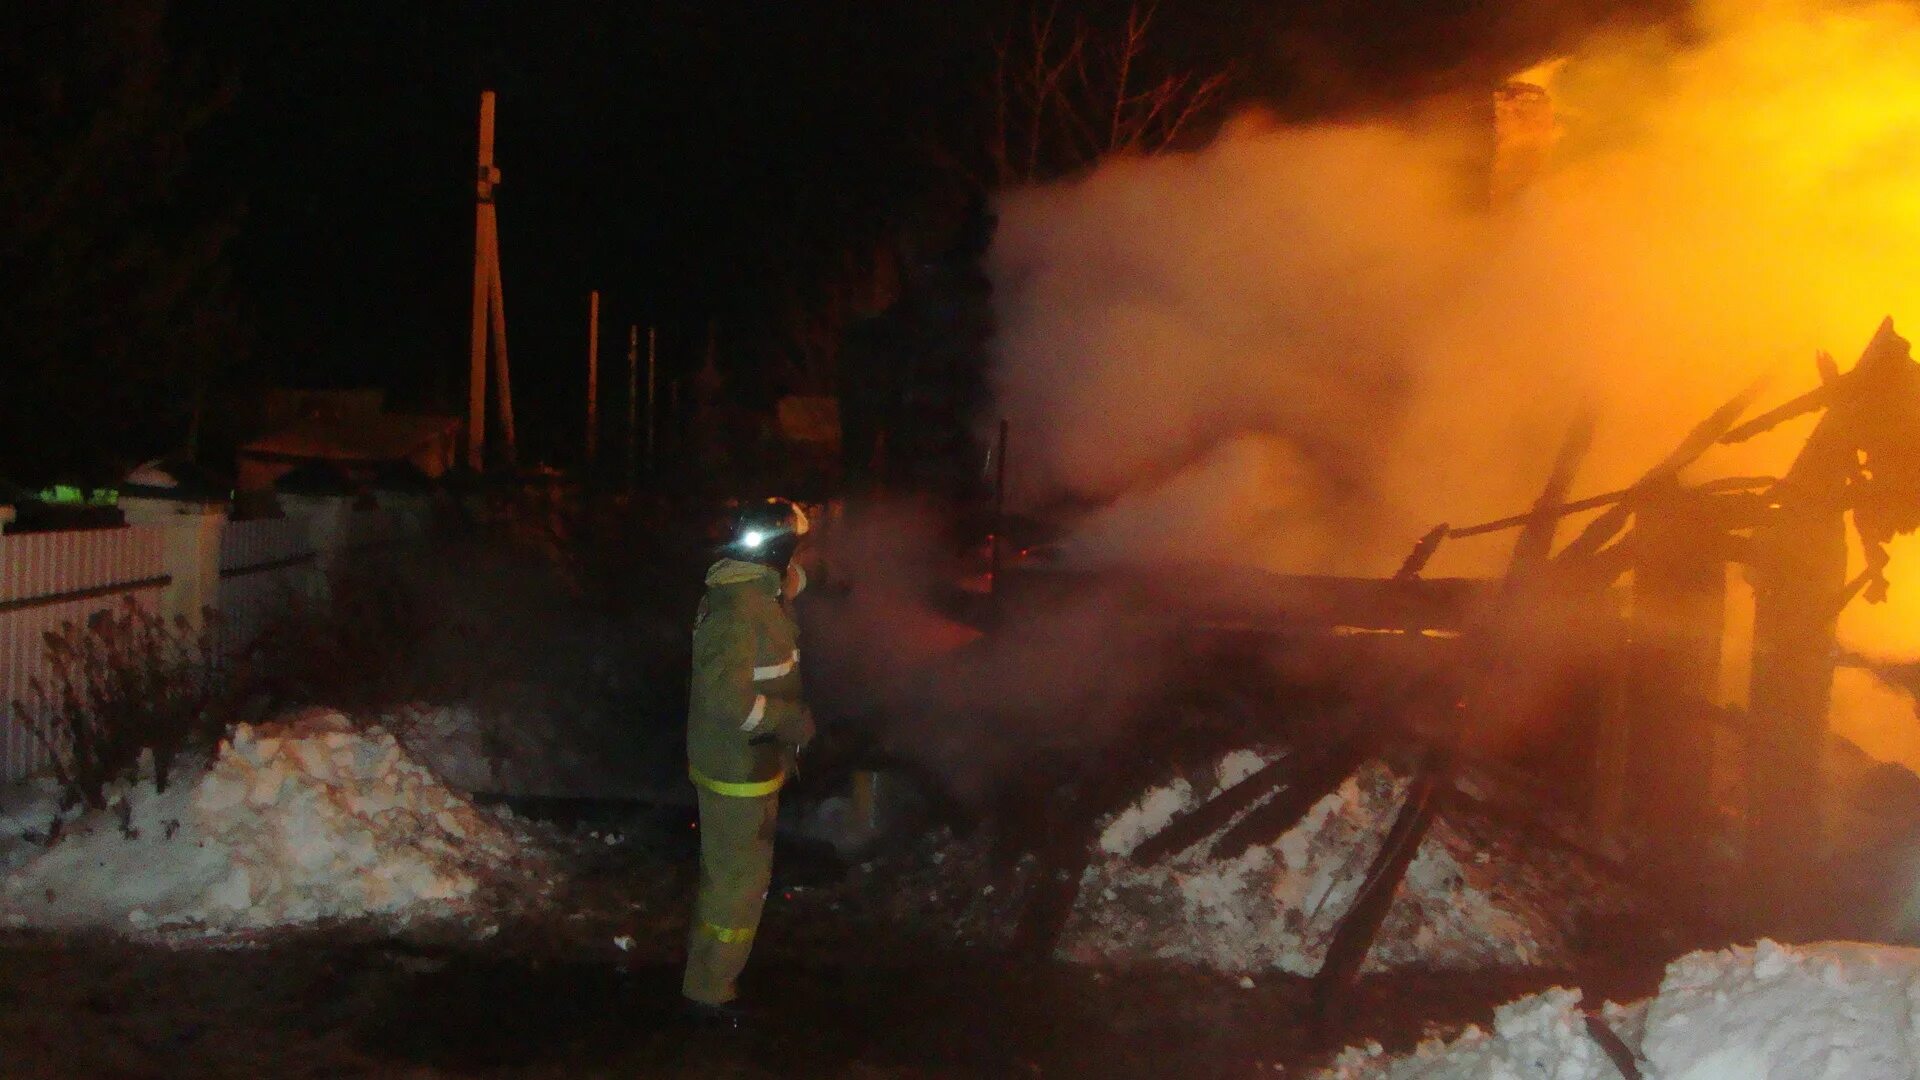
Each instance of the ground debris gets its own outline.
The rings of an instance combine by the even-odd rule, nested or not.
[[[1278,970],[1307,976],[1319,969],[1332,932],[1351,902],[1405,793],[1407,781],[1383,764],[1368,762],[1309,809],[1297,825],[1272,840],[1221,858],[1201,844],[1158,865],[1141,866],[1124,857],[1161,825],[1264,765],[1267,758],[1241,751],[1223,757],[1211,783],[1178,779],[1147,792],[1107,822],[1058,949],[1062,956],[1082,961],[1173,960],[1236,973]],[[1633,901],[1562,851],[1538,851],[1491,823],[1475,822],[1469,831],[1444,818],[1421,845],[1369,959],[1370,968],[1505,969],[1566,965],[1574,959],[1581,921],[1596,909],[1629,907]]]

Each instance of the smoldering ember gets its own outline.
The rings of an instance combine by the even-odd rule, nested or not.
[[[328,10],[131,0],[10,12],[3,25],[0,468],[0,1077],[1316,1077],[1740,1080],[1920,1078],[1920,361],[1920,10],[1904,0],[1365,3],[988,0],[972,4],[334,6]]]

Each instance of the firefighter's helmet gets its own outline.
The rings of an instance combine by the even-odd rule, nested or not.
[[[733,558],[784,569],[791,559],[800,539],[810,528],[805,512],[796,504],[783,498],[748,500],[735,510],[729,536],[723,550]]]

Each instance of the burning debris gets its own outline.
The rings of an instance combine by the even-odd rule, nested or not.
[[[478,808],[409,758],[392,736],[378,727],[361,731],[341,714],[321,711],[257,728],[242,725],[204,770],[176,777],[163,793],[148,779],[119,791],[111,809],[69,822],[46,849],[20,865],[0,883],[0,916],[8,925],[149,932],[180,931],[232,932],[370,915],[408,920],[468,913],[484,882],[512,873],[529,858],[525,840],[493,814]]]

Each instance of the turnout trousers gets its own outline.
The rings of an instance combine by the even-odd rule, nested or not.
[[[697,788],[700,839],[699,880],[688,941],[688,955],[682,994],[693,1001],[715,1005],[728,1003],[737,997],[736,981],[747,962],[761,916],[771,877],[778,793],[747,797],[722,795],[701,787]]]

